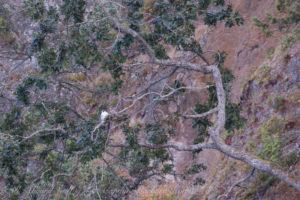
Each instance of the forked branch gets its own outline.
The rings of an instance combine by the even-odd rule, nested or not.
[[[218,200],[223,198],[227,199],[231,193],[233,189],[233,188],[237,186],[243,182],[247,181],[250,177],[254,174],[255,168],[252,168],[249,174],[245,177],[240,180],[239,180],[232,185],[227,193],[228,194],[219,195],[217,199]]]
[[[131,35],[132,37],[144,47],[149,57],[152,64],[163,66],[168,66],[174,68],[180,68],[199,72],[206,73],[212,73],[216,87],[218,103],[217,110],[217,119],[214,127],[209,130],[210,136],[214,143],[216,149],[233,158],[244,162],[255,168],[272,174],[281,180],[286,182],[294,187],[300,192],[300,181],[298,181],[293,178],[289,177],[288,173],[266,161],[260,159],[256,157],[241,151],[236,150],[230,146],[226,145],[219,136],[224,129],[225,121],[225,109],[226,97],[222,82],[222,79],[220,71],[216,65],[210,65],[210,66],[191,63],[183,61],[169,60],[158,60],[155,56],[150,46],[137,32],[130,28],[122,25],[118,20],[111,16],[107,9],[103,8],[106,15],[108,19],[112,22],[116,29],[120,30],[123,33]]]

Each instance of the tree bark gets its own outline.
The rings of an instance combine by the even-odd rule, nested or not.
[[[214,147],[215,148],[228,156],[246,163],[255,168],[259,170],[264,171],[270,173],[281,180],[291,185],[295,188],[300,192],[300,181],[297,180],[290,177],[288,173],[281,169],[275,166],[269,161],[262,160],[254,156],[241,151],[236,150],[230,146],[225,144],[220,137],[220,133],[223,131],[225,123],[225,109],[226,97],[225,92],[223,87],[221,74],[217,66],[213,65],[209,66],[196,64],[183,61],[167,60],[157,60],[149,44],[136,32],[130,28],[122,25],[104,8],[104,12],[105,12],[108,18],[118,30],[123,33],[129,34],[135,38],[141,45],[143,45],[150,59],[150,62],[157,65],[167,66],[175,68],[181,68],[204,73],[212,73],[216,86],[218,103],[217,110],[217,122],[213,128],[209,130],[210,136],[213,141]],[[174,148],[179,150],[182,148]]]

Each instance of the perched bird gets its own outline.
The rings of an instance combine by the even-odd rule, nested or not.
[[[104,123],[107,119],[109,115],[110,114],[106,111],[102,111],[100,116],[101,122],[102,123]]]
[[[97,140],[98,136],[98,132],[95,136],[95,134],[99,129],[102,133],[106,132],[107,133],[109,131],[110,127],[110,121],[108,120],[109,116],[109,113],[106,111],[102,111],[100,115],[100,123],[98,124],[97,125],[94,129],[91,134],[91,138],[93,141]]]

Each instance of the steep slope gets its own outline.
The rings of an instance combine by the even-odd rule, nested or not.
[[[227,144],[244,151],[255,154],[264,159],[272,161],[297,177],[299,176],[300,140],[299,103],[300,65],[299,58],[300,54],[299,29],[297,23],[291,24],[288,30],[284,28],[280,31],[277,24],[268,23],[273,34],[268,36],[253,22],[253,17],[266,21],[266,12],[278,18],[285,18],[288,12],[280,13],[276,7],[280,2],[271,0],[261,1],[257,0],[251,1],[232,1],[236,9],[240,11],[245,19],[245,25],[228,29],[221,24],[211,28],[198,23],[196,37],[205,50],[213,50],[225,51],[227,55],[225,62],[225,66],[232,70],[235,78],[232,84],[231,97],[233,101],[239,102],[243,109],[243,115],[247,120],[244,128],[233,134],[224,134],[224,139]],[[230,188],[237,182],[247,176],[252,169],[245,164],[228,158],[213,150],[205,150],[197,156],[196,161],[205,163],[209,168],[202,174],[206,179],[206,184],[198,189],[184,189],[178,194],[182,195],[179,199],[252,199],[299,199],[299,193],[294,189],[267,174],[257,171],[238,187]],[[190,121],[184,124],[181,123],[178,129],[180,133],[179,140],[191,145],[196,132],[190,127]],[[178,170],[182,169],[190,162],[195,162],[191,154],[183,152],[174,153],[178,160],[177,164]],[[184,103],[183,109],[201,101],[201,97],[188,94],[190,101]],[[194,76],[195,81],[194,86],[206,80],[208,78]],[[286,41],[292,37],[291,42]]]
[[[277,2],[272,1],[231,1],[245,17],[245,25],[231,29],[225,29],[220,25],[208,33],[203,43],[207,49],[214,47],[220,50],[224,50],[228,55],[224,65],[233,70],[235,79],[232,85],[232,94],[231,98],[235,101],[240,102],[243,108],[243,116],[247,118],[247,123],[243,129],[234,134],[224,135],[224,139],[227,144],[260,156],[265,159],[276,162],[296,177],[299,176],[299,144],[300,139],[299,120],[299,97],[300,65],[299,60],[300,52],[299,39],[294,40],[286,46],[286,41],[288,37],[300,38],[294,30],[295,25],[289,30],[278,30],[275,25],[270,25],[274,32],[269,38],[253,23],[252,18],[256,16],[260,19],[266,19],[265,11],[277,16],[283,16],[276,9]],[[267,175],[256,171],[244,188],[235,187],[228,197],[234,198],[238,193],[238,199],[299,199],[299,193],[288,186],[275,180]],[[199,194],[194,195],[194,199],[213,199],[217,198],[224,199],[221,195],[227,193],[233,184],[247,175],[251,169],[243,164],[229,159],[220,160],[212,155],[208,158],[219,160],[221,168],[214,165],[207,167],[219,169],[219,173],[211,174],[216,177],[208,180],[208,185],[201,189]],[[270,183],[275,186],[268,189]],[[202,33],[198,34],[203,37]]]
[[[227,55],[224,66],[232,71],[235,77],[231,85],[231,100],[239,104],[242,108],[242,115],[248,120],[243,128],[235,132],[224,132],[222,136],[226,144],[238,149],[255,155],[283,169],[296,179],[300,178],[300,120],[300,46],[299,25],[293,21],[271,23],[272,19],[267,19],[266,11],[280,20],[290,16],[288,9],[296,9],[295,4],[289,5],[290,1],[258,0],[249,1],[231,0],[235,8],[241,13],[245,20],[245,25],[226,29],[223,24],[219,24],[215,27],[208,27],[197,21],[196,38],[208,55],[213,50],[225,51]],[[244,163],[232,159],[215,150],[204,150],[198,154],[170,150],[177,172],[183,172],[189,164],[201,162],[207,166],[207,170],[203,171],[199,176],[191,177],[193,181],[200,176],[206,180],[204,185],[195,185],[189,180],[169,177],[164,181],[151,180],[138,189],[135,194],[138,199],[193,199],[197,200],[216,199],[299,199],[299,192],[268,174],[253,169]],[[133,73],[126,73],[122,78],[127,81],[118,96],[104,93],[112,79],[111,75],[98,70],[91,70],[88,74],[78,73],[72,73],[65,77],[74,83],[73,88],[67,91],[59,87],[51,88],[50,92],[41,96],[57,94],[57,99],[67,99],[69,107],[75,108],[75,114],[81,117],[88,116],[96,112],[98,106],[107,101],[111,108],[118,108],[118,100],[140,90],[147,83],[160,75],[158,69],[155,65],[153,68],[146,68],[142,71],[137,70]],[[189,114],[197,103],[207,101],[207,91],[192,91],[176,97],[176,101],[171,101],[167,104],[156,105],[156,114],[152,110],[152,101],[155,96],[150,96],[146,99],[138,102],[127,111],[131,125],[139,125],[163,116],[168,119],[177,120],[173,125],[176,133],[171,139],[186,145],[191,145],[198,132],[192,126],[192,120],[183,118],[175,119],[179,111]],[[8,58],[2,60],[3,67],[0,72],[3,76],[17,65],[18,69],[1,80],[5,88],[1,101],[1,111],[6,112],[9,104],[14,96],[12,91],[25,74],[36,75],[38,67],[35,59],[19,64]],[[212,76],[196,73],[184,73],[180,72],[171,75],[191,87],[206,86],[206,83],[212,81]],[[179,53],[170,47],[167,52],[172,59],[178,60],[189,57],[190,53]],[[121,142],[124,138],[118,129],[111,134],[115,141]],[[18,27],[25,32],[26,38],[35,25],[24,27],[25,23]],[[168,79],[152,86],[153,90],[161,91]],[[276,7],[283,2],[287,2],[285,9],[281,10]],[[104,165],[98,159],[91,164],[97,166]],[[143,61],[147,60],[146,56],[142,55],[134,58]],[[14,47],[0,44],[4,50],[10,50]],[[261,21],[262,25],[252,18],[257,16]],[[4,36],[0,42],[10,39]],[[299,22],[299,15],[296,15],[296,21]],[[35,170],[34,166],[26,170]]]

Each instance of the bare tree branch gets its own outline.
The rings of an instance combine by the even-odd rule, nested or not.
[[[137,95],[138,95],[148,90],[149,89],[154,85],[161,81],[170,77],[171,76],[177,71],[178,67],[174,67],[176,68],[171,69],[169,73],[166,74],[151,82],[144,88],[137,93]]]
[[[227,193],[228,194],[219,195],[217,199],[218,200],[222,198],[226,198],[227,199],[231,193],[234,187],[239,185],[241,183],[246,181],[254,174],[255,168],[252,168],[252,169],[248,175],[235,183],[232,185]]]
[[[181,115],[185,118],[200,118],[205,117],[216,112],[218,112],[218,108],[214,108],[204,113],[193,115]]]
[[[186,145],[173,142],[175,143],[167,144],[159,144],[161,145],[155,144],[143,143],[139,144],[140,146],[145,147],[151,149],[168,149],[166,148],[174,149],[178,151],[193,151],[201,149],[217,149],[217,147],[213,144],[215,143],[202,143],[190,146],[187,147]],[[123,143],[109,143],[108,146],[113,147],[129,147],[129,144]]]
[[[122,178],[118,176],[118,175],[110,165],[109,162],[107,162],[102,156],[102,159],[107,166],[109,170],[110,171],[111,171],[114,176],[121,182],[127,191],[128,195],[130,193],[130,189],[129,188]]]
[[[281,169],[275,166],[270,162],[260,159],[254,156],[241,151],[236,150],[230,146],[225,144],[219,136],[221,132],[224,128],[225,122],[225,99],[226,101],[225,92],[222,83],[222,78],[219,70],[216,66],[213,71],[213,75],[216,86],[217,91],[218,105],[218,109],[217,122],[215,127],[209,131],[212,139],[217,147],[218,150],[231,157],[244,162],[257,169],[263,171],[268,172],[275,176],[281,180],[291,185],[300,191],[300,181],[297,180],[289,176],[289,174]]]
[[[214,128],[210,129],[209,132],[212,139],[218,150],[233,158],[247,163],[253,167],[260,170],[268,172],[279,178],[281,180],[291,185],[300,191],[300,181],[293,178],[289,177],[288,173],[277,167],[272,165],[270,162],[264,161],[258,158],[241,151],[236,150],[230,146],[225,144],[220,137],[219,137],[224,128],[225,122],[225,109],[226,97],[222,82],[222,77],[217,65],[213,65],[209,66],[196,64],[183,61],[169,60],[157,60],[151,48],[145,40],[136,32],[128,27],[122,25],[113,17],[109,13],[105,7],[104,11],[108,18],[121,32],[129,34],[132,36],[145,48],[150,60],[153,64],[173,67],[177,67],[199,72],[206,73],[212,73],[216,86],[218,103],[217,110],[218,108],[217,122]]]
[[[24,141],[28,140],[33,137],[41,133],[46,132],[51,132],[60,131],[64,133],[66,133],[66,131],[64,129],[60,128],[55,128],[51,129],[47,128],[46,129],[42,129],[34,132],[28,136],[23,137],[23,140],[20,142],[26,142]]]

